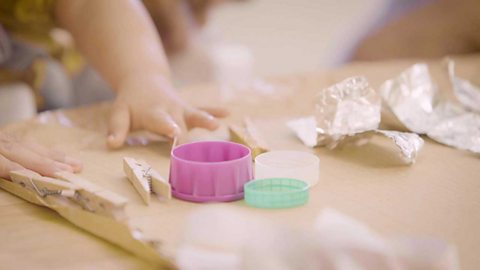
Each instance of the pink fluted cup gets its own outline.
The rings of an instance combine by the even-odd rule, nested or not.
[[[171,159],[169,180],[171,184],[173,196],[179,199],[197,202],[226,201],[232,201],[242,199],[244,195],[243,187],[245,183],[253,179],[252,163],[251,152],[249,148],[243,145],[235,143],[223,141],[202,141],[181,145],[172,150]]]

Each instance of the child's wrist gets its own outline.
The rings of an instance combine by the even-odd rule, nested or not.
[[[117,85],[116,90],[117,92],[128,91],[130,89],[134,90],[134,87],[129,87],[134,85],[140,88],[142,84],[147,84],[148,82],[155,81],[164,86],[160,88],[164,91],[168,91],[174,88],[173,87],[169,75],[166,75],[161,72],[155,71],[146,71],[142,70],[141,72],[133,72],[122,78]]]

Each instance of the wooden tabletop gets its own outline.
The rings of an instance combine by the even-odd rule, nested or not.
[[[404,166],[389,142],[379,136],[363,147],[348,147],[338,150],[317,149],[311,150],[304,147],[285,126],[285,121],[294,117],[312,113],[315,93],[323,88],[352,75],[365,75],[376,90],[383,81],[397,75],[416,60],[397,61],[372,63],[356,63],[331,71],[320,71],[261,80],[247,86],[232,88],[209,86],[197,86],[182,90],[182,95],[196,105],[223,104],[229,107],[233,114],[224,123],[236,123],[246,116],[251,118],[272,149],[296,149],[315,152],[321,159],[319,184],[312,189],[310,201],[303,207],[275,211],[250,208],[242,201],[223,204],[227,207],[246,209],[255,215],[300,228],[310,228],[317,214],[325,207],[331,207],[366,223],[374,230],[386,236],[418,235],[444,239],[458,248],[462,269],[476,269],[480,264],[480,157],[436,143],[427,138],[414,166]],[[173,199],[167,202],[155,200],[147,208],[122,172],[122,157],[127,156],[145,159],[164,176],[168,176],[170,143],[162,142],[129,146],[117,151],[108,151],[105,145],[106,121],[110,107],[107,103],[70,110],[45,113],[33,120],[7,126],[4,130],[29,138],[64,151],[83,160],[86,165],[81,175],[128,198],[130,202],[127,208],[129,221],[150,236],[161,240],[166,250],[173,255],[180,241],[185,221],[189,214],[203,205]],[[118,248],[75,227],[51,210],[30,204],[0,189],[0,268],[11,269],[33,268],[38,269],[92,269],[154,269],[153,265],[143,261]],[[480,54],[455,58],[461,76],[474,81],[480,77]],[[442,77],[442,60],[428,61],[442,89],[450,89]],[[226,132],[223,128],[213,134],[195,129],[190,136],[195,139],[210,138],[226,138]],[[394,123],[384,122],[384,126],[396,128]]]

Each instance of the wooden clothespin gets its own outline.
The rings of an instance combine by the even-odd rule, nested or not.
[[[137,160],[133,158],[124,157],[123,164],[124,171],[127,177],[142,198],[145,204],[149,205],[150,201],[150,195],[153,193],[160,195],[168,199],[171,199],[171,187],[169,183],[156,171],[146,162],[142,160]]]
[[[75,195],[77,188],[75,185],[59,180],[52,178],[44,177],[39,174],[29,170],[19,170],[10,172],[10,176],[13,182],[18,184],[24,187],[32,190],[36,192],[39,196],[44,197],[52,195],[59,195],[64,197],[73,198]]]
[[[270,151],[266,144],[262,139],[252,122],[249,118],[245,118],[242,124],[238,125],[230,124],[229,126],[230,140],[245,145],[251,149],[253,159],[258,155],[265,152]]]
[[[75,174],[67,172],[58,172],[54,176],[65,181],[78,187],[77,194],[75,197],[76,202],[79,204],[85,209],[91,212],[110,217],[118,220],[126,217],[125,208],[128,201],[126,198],[91,182]]]

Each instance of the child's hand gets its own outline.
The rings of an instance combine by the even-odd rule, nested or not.
[[[82,162],[67,156],[63,153],[49,149],[41,145],[32,142],[24,141],[20,141],[19,139],[0,132],[0,177],[10,179],[9,175],[10,171],[24,169],[26,168],[39,173],[45,176],[49,176],[53,177],[54,173],[60,171],[79,172],[82,168]]]
[[[223,117],[227,115],[226,111],[221,109],[207,108],[200,110],[192,107],[186,103],[176,94],[174,89],[169,80],[158,74],[151,75],[147,74],[142,74],[128,77],[121,82],[117,90],[117,97],[114,104],[110,118],[109,133],[107,140],[108,147],[117,148],[123,145],[130,130],[138,130],[143,129],[172,138],[178,136],[184,135],[188,129],[199,127],[214,130],[219,126],[218,120],[214,117]]]
[[[213,110],[198,110],[183,102],[176,94],[168,78],[170,71],[161,40],[169,37],[159,37],[154,25],[141,1],[117,0],[106,1],[70,0],[56,1],[55,15],[59,25],[69,31],[75,39],[76,44],[81,50],[90,64],[94,67],[117,93],[110,120],[107,144],[114,149],[123,145],[130,130],[144,129],[160,135],[165,135],[170,137],[179,136],[186,133],[189,128],[200,127],[212,130],[218,128],[218,123],[215,117],[225,115],[225,111]],[[159,1],[164,4],[175,5],[177,1]],[[168,12],[163,16],[175,16],[174,11],[166,9]]]

